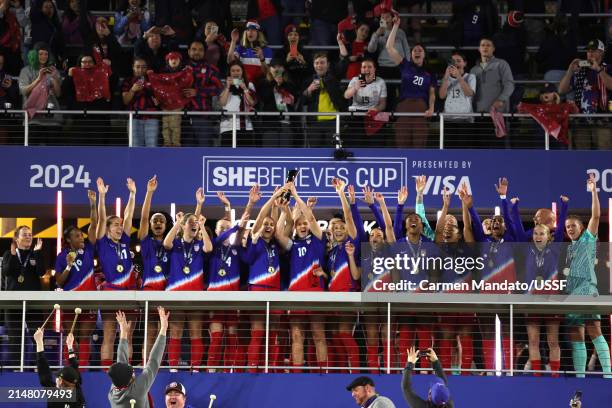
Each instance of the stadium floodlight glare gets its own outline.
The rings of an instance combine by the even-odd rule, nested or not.
[[[176,205],[173,201],[170,206],[170,215],[172,219],[173,223],[175,221],[176,217]]]
[[[62,246],[63,224],[62,216],[63,210],[63,201],[62,190],[57,191],[56,206],[56,232],[57,230],[56,238],[56,256],[61,252]]]
[[[502,357],[501,326],[501,322],[499,318],[498,314],[496,314],[495,319],[495,364],[496,376],[501,376],[502,374],[501,369],[502,371]]]
[[[552,210],[554,217],[554,223],[555,229],[557,226],[557,204],[556,202],[552,202],[551,210]]]
[[[120,197],[116,197],[116,201],[115,206],[116,204],[115,212],[117,217],[121,217],[121,199]]]
[[[500,207],[499,206],[495,206],[494,210],[494,214],[495,216],[499,216],[501,213]]]

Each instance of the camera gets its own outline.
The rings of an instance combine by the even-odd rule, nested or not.
[[[417,358],[429,358],[429,351],[427,350],[419,350],[417,354]]]
[[[587,60],[581,60],[578,62],[578,66],[581,68],[587,68],[591,67],[591,63]]]
[[[366,75],[362,73],[363,74],[360,74],[358,78],[360,82],[361,81],[365,83],[363,84],[365,84],[366,80]],[[363,87],[367,85],[365,85],[361,85]]]

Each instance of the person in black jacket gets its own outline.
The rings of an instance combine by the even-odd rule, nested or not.
[[[34,335],[34,339],[36,343],[37,361],[37,368],[40,384],[44,387],[56,388],[68,390],[72,390],[74,394],[73,402],[47,402],[47,408],[84,408],[86,405],[83,393],[81,387],[81,378],[78,369],[78,363],[75,352],[73,351],[74,337],[71,332],[66,338],[66,344],[69,356],[69,365],[62,368],[53,382],[52,374],[49,365],[44,353],[44,341],[43,343],[44,331],[42,328],[38,328]]]
[[[344,99],[339,80],[333,75],[327,54],[323,53],[318,53],[313,56],[314,75],[305,82],[303,86],[302,99],[302,104],[308,106],[308,112],[340,112],[345,110],[346,104],[346,100]],[[309,125],[308,128],[308,140],[310,147],[332,147],[332,136],[336,133],[335,116],[319,115],[321,116],[308,116]]]
[[[2,279],[6,282],[2,282],[2,289],[10,291],[41,291],[40,277],[46,273],[41,252],[42,242],[39,238],[33,246],[32,230],[27,226],[19,226],[15,231],[14,238],[10,249],[4,253],[2,261]],[[17,366],[20,360],[21,316],[21,310],[5,309],[5,323],[7,328],[9,359],[6,363],[10,366]],[[28,309],[26,313],[26,322],[31,334],[41,323],[40,311]]]
[[[450,398],[450,393],[447,387],[447,380],[446,376],[434,350],[431,348],[424,350],[431,363],[435,373],[442,381],[435,383],[430,387],[427,400],[423,399],[416,394],[412,387],[411,380],[412,371],[418,359],[418,353],[414,346],[408,350],[407,365],[403,372],[402,383],[402,390],[405,398],[411,408],[432,408],[436,407],[453,408],[455,403]]]

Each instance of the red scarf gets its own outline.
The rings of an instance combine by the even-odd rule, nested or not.
[[[366,135],[371,136],[377,133],[384,124],[389,121],[390,117],[390,112],[377,112],[373,110],[370,110],[365,117],[364,122]]]
[[[109,82],[109,77],[111,73],[110,68],[104,63],[87,69],[76,67],[72,70],[72,76],[74,83],[77,102],[92,102],[99,99],[104,99],[110,102],[111,96]]]
[[[178,72],[172,73],[162,73],[158,74],[148,71],[148,81],[147,86],[152,89],[155,97],[160,103],[163,110],[175,110],[182,109],[190,102],[190,98],[183,97],[182,90],[191,87],[193,83],[193,74],[191,65]]]
[[[569,115],[573,113],[578,113],[578,107],[574,104],[565,102],[560,104],[540,104],[520,103],[517,110],[521,113],[528,113],[547,133],[566,145],[569,143],[567,135],[569,124]]]

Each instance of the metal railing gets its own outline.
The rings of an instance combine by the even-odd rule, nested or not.
[[[612,311],[612,301],[608,295],[598,299],[584,296],[568,299],[561,296],[546,296],[447,294],[382,294],[364,299],[362,293],[298,292],[223,292],[106,291],[94,292],[3,292],[0,307],[13,312],[20,323],[20,335],[18,340],[19,364],[4,364],[2,368],[23,371],[34,368],[26,357],[29,340],[26,314],[38,309],[45,315],[58,301],[64,311],[77,307],[102,313],[119,309],[131,312],[129,319],[138,323],[131,345],[135,355],[142,353],[136,348],[147,349],[157,330],[151,323],[157,322],[154,306],[161,305],[169,309],[172,317],[173,311],[183,311],[186,321],[210,312],[225,313],[238,310],[240,314],[235,324],[239,350],[244,348],[250,337],[249,321],[255,316],[261,322],[264,334],[260,344],[260,361],[257,365],[235,358],[230,363],[222,358],[211,365],[210,358],[197,364],[181,363],[162,367],[172,369],[210,370],[276,372],[309,370],[393,373],[403,370],[405,354],[400,348],[415,343],[419,348],[434,347],[441,359],[464,358],[464,362],[447,364],[444,368],[455,373],[538,374],[578,374],[566,368],[534,370],[525,365],[525,313],[563,320],[559,315],[569,313],[600,313],[605,316],[602,327],[607,326],[607,317]],[[353,346],[361,348],[352,351],[354,359],[346,362],[336,360],[332,355],[338,325],[341,321],[348,325]],[[471,340],[493,337],[499,343],[503,337],[505,353],[494,369],[483,367],[481,352],[502,355],[500,343],[492,350],[487,350],[485,342],[469,344],[475,351],[461,350],[462,335]],[[325,325],[323,340],[330,351],[324,365],[314,357],[308,325],[314,315]],[[297,321],[303,325],[303,354],[309,363],[291,364],[292,331],[287,326]],[[567,342],[561,341],[562,360],[569,360],[570,349]],[[375,354],[369,353],[367,360],[363,348],[375,347]],[[585,375],[602,375],[595,369],[589,369]],[[445,330],[451,330],[454,335],[441,337]],[[88,364],[86,368],[100,368],[100,365]],[[61,366],[61,355],[56,360],[55,366]],[[374,327],[374,347],[370,343],[372,337]],[[62,343],[62,331],[56,333]],[[609,332],[604,331],[604,337],[609,338]],[[420,369],[426,371],[424,364]]]
[[[183,129],[189,140],[197,145],[193,134],[201,130],[198,124],[189,122],[199,116],[213,118],[214,145],[237,147],[249,146],[318,147],[362,147],[362,143],[371,144],[375,147],[413,147],[403,144],[397,137],[405,132],[421,132],[425,147],[442,149],[449,147],[452,138],[452,147],[467,148],[482,147],[482,139],[495,138],[493,123],[486,113],[456,114],[435,113],[429,120],[420,113],[390,112],[389,122],[379,124],[380,128],[370,135],[365,135],[364,118],[366,114],[362,112],[242,112],[213,111],[209,112],[184,112],[86,111],[54,110],[40,111],[34,119],[39,122],[51,119],[61,122],[59,127],[39,127],[35,132],[24,110],[6,110],[4,115],[0,116],[0,144],[43,145],[112,145],[135,146],[132,122],[143,117],[158,118],[177,115],[183,117]],[[494,147],[550,149],[553,140],[528,114],[505,114],[508,136]],[[593,128],[593,120],[600,127],[607,127],[612,114],[570,114],[570,137],[588,132]],[[316,118],[323,116],[334,117],[325,123],[324,138],[315,140],[313,134],[315,125],[324,123]],[[251,121],[254,130],[247,135],[240,131],[241,119]],[[226,133],[219,135],[221,121],[226,121]],[[603,148],[593,143],[592,147],[577,145],[578,149]],[[162,135],[161,123],[158,123],[159,134]],[[457,123],[464,124],[457,129],[453,125]]]

